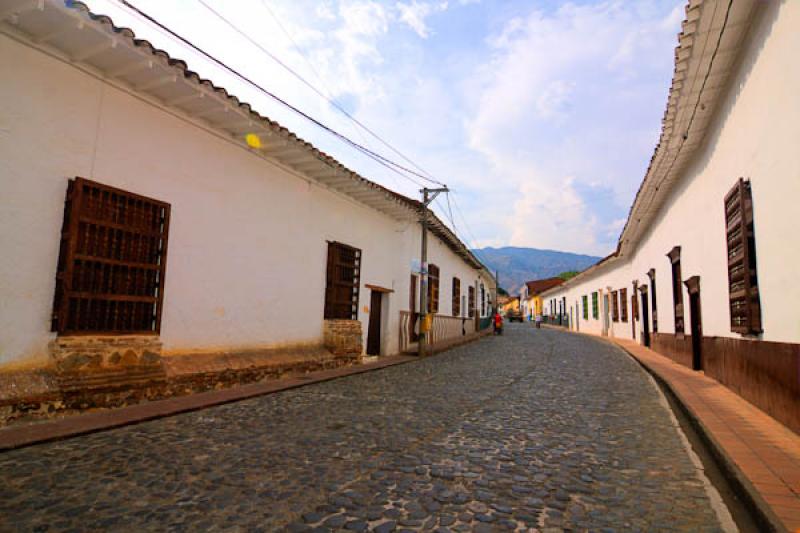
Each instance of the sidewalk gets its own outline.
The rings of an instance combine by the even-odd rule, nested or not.
[[[687,368],[633,341],[620,339],[607,339],[616,343],[667,384],[721,455],[738,480],[770,522],[777,527],[781,525],[791,532],[800,532],[800,437],[784,426],[721,384],[699,372]]]
[[[111,409],[70,416],[55,420],[8,427],[0,429],[0,451],[16,448],[38,443],[66,438],[172,415],[286,390],[302,386],[406,363],[418,359],[417,357],[399,355],[380,358],[376,361],[363,364],[313,372],[297,377],[274,380],[220,390],[174,397],[115,409]]]

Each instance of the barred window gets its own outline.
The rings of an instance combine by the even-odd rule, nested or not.
[[[584,320],[588,320],[589,316],[588,301],[588,296],[583,294],[582,298],[583,316]]]
[[[592,313],[593,319],[597,320],[599,318],[598,299],[598,291],[597,293],[596,291],[592,293]]]
[[[427,296],[428,300],[428,313],[439,313],[439,279],[440,271],[438,266],[434,264],[430,264],[428,268],[428,292]]]
[[[684,323],[683,300],[682,284],[681,279],[682,275],[681,270],[680,254],[681,250],[681,246],[675,246],[667,255],[671,262],[672,266],[672,284],[674,311],[675,334],[684,333]]]
[[[337,242],[328,242],[324,319],[347,319],[354,320],[358,318],[360,275],[360,270],[362,255],[361,250],[348,245]]]
[[[156,334],[160,332],[170,210],[169,204],[78,177],[68,181],[59,252],[51,329],[61,334]]]
[[[458,277],[453,277],[452,282],[452,315],[456,317],[460,316],[461,312],[461,308],[460,303],[461,299],[460,288],[460,281]]]
[[[619,314],[618,295],[618,291],[611,291],[612,318],[613,322],[619,322]]]
[[[725,198],[725,208],[728,261],[729,302],[731,331],[742,334],[757,334],[763,331],[761,322],[760,299],[758,287],[752,197],[750,182],[741,178]]]
[[[628,322],[627,297],[627,288],[623,288],[619,290],[620,304],[620,316],[622,322]]]

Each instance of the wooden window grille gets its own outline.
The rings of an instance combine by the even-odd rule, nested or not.
[[[650,280],[650,296],[652,312],[651,314],[652,322],[652,329],[653,333],[658,333],[658,321],[657,300],[656,277],[656,270],[651,268],[648,272],[648,276]]]
[[[439,281],[440,271],[438,266],[434,264],[430,264],[428,268],[428,313],[439,313],[439,300],[440,288]]]
[[[675,334],[680,334],[684,332],[684,319],[681,265],[680,260],[680,256],[681,246],[675,246],[667,255],[671,262],[672,266],[672,285],[674,308]]]
[[[762,329],[757,273],[752,195],[750,181],[740,178],[737,183],[725,197],[725,210],[726,224],[730,319],[731,331],[742,334],[760,334]]]
[[[582,300],[583,316],[584,320],[588,320],[589,318],[588,298],[587,294],[582,296]]]
[[[170,204],[81,178],[77,177],[68,181],[58,260],[51,329],[61,335],[90,334],[159,334],[161,324],[170,212]]]
[[[612,319],[615,323],[619,321],[619,314],[618,295],[618,291],[611,291]]]
[[[622,287],[619,291],[620,305],[620,317],[622,322],[627,323],[628,321],[627,296],[627,289]]]
[[[632,317],[634,321],[640,321],[639,309],[639,305],[637,297],[638,291],[638,282],[634,281],[632,284],[632,289],[633,287],[631,298],[631,309]]]
[[[458,317],[461,313],[460,300],[461,302],[460,287],[460,282],[459,278],[453,277],[452,282],[452,315]]]
[[[475,287],[469,285],[468,292],[468,313],[470,318],[473,318],[475,315],[476,306],[476,302]]]
[[[328,242],[324,319],[343,319],[356,320],[358,316],[360,277],[360,269],[362,258],[361,250],[339,242]]]
[[[592,313],[593,319],[597,320],[599,317],[598,293],[598,291],[597,293],[596,291],[592,293]]]

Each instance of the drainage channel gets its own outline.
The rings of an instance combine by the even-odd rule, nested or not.
[[[747,502],[743,501],[727,474],[723,470],[709,446],[687,415],[683,407],[669,388],[664,385],[658,377],[654,376],[656,383],[666,398],[673,413],[693,450],[702,463],[706,476],[717,491],[728,509],[739,531],[743,533],[756,533],[765,530],[758,525],[763,523],[752,511],[752,506]]]

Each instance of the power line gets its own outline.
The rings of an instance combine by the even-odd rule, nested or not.
[[[397,171],[401,170],[424,180],[439,183],[425,176],[407,168],[363,146],[324,124],[276,95],[188,40],[161,23],[126,0],[114,0],[130,9],[176,39],[197,52],[215,64],[224,69],[300,116],[376,161],[384,166],[390,166],[395,168],[397,173],[418,185],[418,182]]]
[[[414,174],[432,183],[444,186],[442,182],[436,180],[427,172],[365,125],[353,116],[332,99],[321,91],[296,71],[267,49],[245,32],[216,10],[210,6],[203,0],[196,0],[202,5],[224,23],[238,34],[264,53],[302,83],[344,115],[397,155],[426,175]]]

